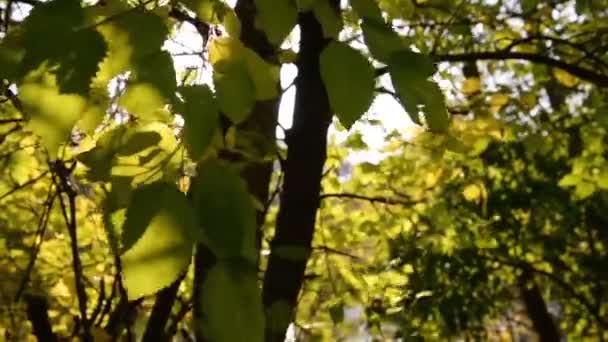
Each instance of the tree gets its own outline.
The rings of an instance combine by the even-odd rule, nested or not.
[[[542,340],[551,341],[562,335],[605,339],[606,309],[602,299],[607,286],[602,269],[606,245],[603,224],[605,111],[608,80],[606,1],[522,1],[483,3],[468,1],[309,0],[303,1],[238,0],[234,6],[220,0],[142,1],[109,0],[91,4],[73,0],[9,0],[3,4],[0,68],[3,96],[0,129],[3,176],[0,188],[4,247],[1,266],[7,278],[5,323],[14,335],[26,331],[14,319],[27,317],[38,340],[55,340],[72,335],[86,341],[105,339],[167,340],[179,334],[191,334],[199,341],[283,341],[288,328],[334,339],[350,332],[344,308],[364,307],[368,333],[388,338],[383,332],[392,325],[402,338],[474,336],[487,332],[488,321],[498,325],[522,313]],[[409,143],[399,132],[387,136],[387,154],[379,164],[355,163],[352,172],[334,174],[332,167],[343,168],[346,154],[366,147],[358,130],[380,123],[368,115],[373,101],[385,95],[397,101],[422,131]],[[292,127],[284,130],[284,142],[275,136],[283,90],[279,81],[280,70],[290,63],[297,67]],[[186,28],[194,29],[202,46],[193,47],[204,68],[176,68],[179,55],[166,46]],[[344,147],[327,140],[330,127],[351,130]],[[552,300],[564,313],[553,319],[549,309]],[[437,78],[450,79],[459,86],[438,87]],[[286,47],[298,28],[298,49]],[[570,104],[578,98],[585,105],[575,112]],[[500,81],[501,72],[515,80]],[[331,320],[334,332],[322,327]]]

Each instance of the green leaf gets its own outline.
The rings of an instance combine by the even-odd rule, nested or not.
[[[219,261],[209,272],[203,286],[201,302],[197,304],[202,306],[205,320],[194,325],[202,325],[201,329],[209,341],[220,342],[264,342],[264,317],[260,292],[257,282],[257,274],[255,266],[238,261]]]
[[[371,20],[364,20],[361,26],[363,32],[364,40],[372,56],[382,63],[387,63],[391,57],[392,54],[403,49],[407,46],[405,39],[401,37],[395,32],[393,31],[391,27],[382,22]]]
[[[139,131],[132,134],[128,136],[125,143],[117,152],[118,155],[123,155],[127,156],[139,153],[149,148],[157,145],[162,139],[159,133],[152,131]]]
[[[34,176],[39,165],[35,156],[32,152],[25,149],[20,149],[10,154],[10,157],[8,167],[10,174],[11,178],[18,184],[23,184],[29,180]]]
[[[278,66],[269,64],[265,61],[256,53],[253,50],[245,48],[243,55],[245,64],[249,75],[255,87],[255,99],[263,101],[273,99],[278,95],[280,70]]]
[[[342,125],[349,128],[364,114],[371,104],[373,98],[375,81],[374,70],[365,57],[353,48],[343,43],[337,42],[331,42],[324,50],[321,54],[320,59],[321,75],[328,93],[330,103],[332,108],[336,113]]]
[[[78,128],[82,130],[84,133],[93,134],[96,128],[103,122],[110,102],[110,97],[106,86],[93,86],[88,96],[88,100],[89,106],[86,111],[82,114],[80,119],[77,124]]]
[[[121,98],[119,102],[128,112],[142,119],[147,119],[154,118],[154,114],[160,110],[168,103],[172,102],[177,87],[175,71],[172,58],[167,51],[161,51],[140,59],[134,67],[125,93]]]
[[[574,186],[578,184],[583,181],[582,177],[580,175],[576,174],[568,174],[559,180],[558,185],[562,187]]]
[[[287,36],[292,30],[296,24],[297,20],[297,10],[292,1],[290,0],[255,0],[255,4],[257,12],[256,22],[256,26],[266,33],[266,35],[269,41],[276,46],[280,45]]]
[[[437,84],[427,79],[431,68],[423,63],[417,58],[407,58],[412,56],[412,52],[408,51],[395,53],[389,63],[389,72],[394,86],[401,101],[412,120],[418,124],[422,124],[418,114],[421,109],[424,111],[426,122],[432,132],[445,132],[449,124],[449,117],[444,102],[444,98],[442,93]]]
[[[364,19],[370,19],[381,22],[384,20],[381,13],[380,9],[374,0],[349,0],[352,7],[359,16],[360,18]]]
[[[206,23],[211,24],[219,24],[225,20],[225,16],[232,10],[223,1],[219,0],[180,0],[179,2],[183,3],[186,7],[190,9],[197,14],[198,19]]]
[[[213,76],[217,99],[221,110],[235,123],[240,123],[247,118],[256,100],[266,100],[274,98],[278,95],[279,68],[266,62],[252,50],[247,48],[237,39],[227,37],[215,38],[210,44],[209,51],[209,59],[214,68]]]
[[[313,9],[313,7],[318,0],[295,0],[296,5],[297,9],[301,12],[305,12],[309,11]]]
[[[85,23],[84,12],[79,3],[68,0],[54,0],[35,7],[23,23],[23,44],[25,55],[20,67],[20,76],[25,76],[30,72],[38,68],[44,63],[55,76],[61,93],[77,93],[83,95],[87,95],[90,89],[91,81],[96,74],[100,63],[106,55],[107,47],[103,38],[97,30],[80,27]]]
[[[93,29],[79,30],[65,39],[69,39],[69,43],[57,58],[59,66],[54,72],[57,76],[57,81],[62,92],[71,93],[88,94],[92,80],[98,72],[100,64],[105,57],[107,52],[107,45],[102,35]]]
[[[233,257],[242,257],[252,261],[256,260],[255,243],[255,211],[252,200],[247,190],[246,184],[241,178],[237,171],[224,162],[216,160],[209,160],[198,166],[198,174],[192,185],[193,200],[199,216],[199,220],[203,225],[206,245],[221,259]]]
[[[389,18],[410,19],[413,17],[416,8],[412,0],[379,0],[379,7],[388,14]]]
[[[25,50],[22,45],[22,30],[19,28],[15,28],[8,32],[8,33],[0,42],[0,79],[5,79],[12,82],[16,81],[18,77],[19,65],[23,59],[25,54]]]
[[[321,25],[323,32],[324,37],[329,38],[336,38],[342,29],[343,24],[341,19],[340,12],[332,8],[329,1],[325,0],[315,0],[312,9],[315,16]]]
[[[211,91],[207,86],[201,85],[180,88],[179,91],[184,101],[181,107],[181,113],[184,119],[184,129],[183,133],[184,141],[188,149],[193,160],[198,160],[211,141],[219,123],[219,109]]]
[[[224,16],[222,23],[226,31],[230,36],[235,38],[239,38],[241,34],[241,24],[235,12],[231,8]]]
[[[217,96],[217,100],[220,108],[228,117],[233,123],[237,124],[247,119],[255,103],[255,86],[247,71],[245,65],[238,63],[220,63],[216,64],[213,74],[213,78]]]
[[[121,2],[121,6],[105,8],[95,15],[91,15],[96,22],[103,22],[95,26],[105,39],[109,48],[108,56],[102,63],[96,79],[100,82],[107,82],[117,75],[128,70],[137,65],[142,66],[147,56],[158,54],[169,32],[166,21],[158,15],[150,11],[146,11],[142,9],[124,8]],[[108,20],[108,16],[113,19]]]
[[[33,77],[29,77],[19,88],[19,95],[25,111],[30,117],[27,127],[40,137],[44,145],[52,157],[56,157],[59,146],[67,141],[74,126],[87,107],[87,102],[82,96],[74,94],[61,94],[53,77],[45,73]]]
[[[332,320],[334,324],[337,324],[343,322],[344,318],[344,306],[342,302],[330,306],[329,311]]]
[[[77,156],[78,161],[89,167],[88,178],[93,181],[107,181],[109,180],[115,154],[120,146],[123,138],[126,133],[126,126],[120,126],[119,128],[111,130],[105,133],[98,139],[94,148],[88,151],[82,153]]]
[[[167,183],[154,183],[140,187],[134,192],[127,210],[121,239],[124,252],[121,257],[124,282],[130,300],[152,294],[169,285],[182,273],[190,262],[193,247],[198,238],[199,227],[194,212],[184,194],[179,192],[175,186]]]

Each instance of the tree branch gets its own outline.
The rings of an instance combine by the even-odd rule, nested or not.
[[[535,63],[543,64],[561,69],[571,74],[601,87],[608,87],[608,75],[600,74],[588,69],[556,59],[546,56],[532,53],[505,51],[488,51],[486,52],[479,52],[455,54],[443,54],[429,55],[437,62],[461,62],[485,60],[524,60]],[[376,70],[378,76],[388,72],[388,67],[383,67]]]
[[[33,333],[36,337],[38,341],[45,341],[54,342],[59,340],[53,331],[48,314],[48,305],[46,299],[41,296],[28,294],[24,297],[26,304],[26,308],[28,320],[32,323]]]
[[[381,203],[383,204],[394,205],[411,206],[419,203],[422,201],[411,201],[393,198],[378,196],[368,196],[360,195],[352,193],[327,193],[325,194],[321,194],[320,197],[321,200],[329,198],[353,199],[366,201],[374,203]]]

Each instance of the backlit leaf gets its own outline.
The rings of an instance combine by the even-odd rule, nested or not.
[[[255,266],[238,261],[221,261],[210,270],[203,286],[201,302],[205,319],[201,328],[210,341],[225,342],[264,342],[264,316],[262,308],[261,294],[257,282],[257,274]]]
[[[336,113],[342,125],[349,129],[364,113],[372,103],[375,81],[374,71],[367,59],[356,50],[346,44],[337,42],[333,42],[325,48],[320,57],[321,73],[322,78],[328,93],[330,103],[332,108]]]
[[[184,100],[181,113],[185,121],[183,134],[185,143],[189,151],[192,158],[197,161],[201,157],[205,149],[209,144],[218,127],[219,121],[219,109],[214,97],[209,88],[201,85],[202,86],[195,86],[183,87],[178,90]]]
[[[52,76],[43,74],[36,77],[31,77],[19,87],[19,95],[25,110],[30,116],[30,120],[28,126],[36,135],[40,136],[44,145],[51,156],[55,157],[60,145],[66,142],[74,126],[87,107],[87,100],[78,94],[61,94]]]
[[[276,46],[280,45],[282,42],[293,29],[297,20],[297,10],[291,0],[255,0],[256,10],[257,8],[256,26],[266,33],[268,40]]]
[[[198,166],[198,174],[192,186],[193,201],[205,234],[205,243],[219,258],[242,257],[248,260],[255,260],[255,210],[246,186],[236,170],[224,162],[216,160],[209,160]]]
[[[364,20],[361,26],[365,42],[373,57],[384,63],[388,63],[389,60],[392,54],[397,51],[403,50],[406,46],[405,40],[392,30],[392,28],[382,22],[379,22],[371,20]]]
[[[379,22],[383,21],[382,13],[381,13],[380,9],[374,0],[349,0],[352,7],[362,19],[371,19]]]
[[[425,63],[417,57],[412,59],[412,52],[407,51],[403,53],[395,53],[390,61],[389,67],[389,71],[393,84],[400,99],[411,119],[416,123],[421,124],[418,113],[421,109],[425,114],[426,122],[431,131],[440,132],[446,131],[449,123],[449,119],[444,100],[443,94],[436,83],[428,79],[435,67],[430,63]]]
[[[124,282],[129,298],[133,299],[152,294],[173,282],[183,272],[190,261],[194,244],[197,240],[199,227],[195,215],[183,193],[179,192],[175,186],[167,183],[154,183],[140,187],[134,192],[126,212],[126,218],[122,231],[122,247],[125,251],[121,257]]]
[[[133,72],[125,93],[120,100],[120,104],[130,113],[144,120],[172,101],[176,88],[176,77],[172,59],[168,52],[160,51],[145,58],[139,59],[134,67]]]
[[[230,118],[233,123],[239,123],[243,121],[248,117],[255,102],[255,86],[244,64],[240,63],[227,63],[216,64],[213,75],[214,84],[216,89],[217,99],[220,109]]]
[[[325,0],[315,0],[312,9],[315,16],[321,25],[323,32],[324,37],[331,38],[337,37],[340,32],[342,28],[342,20],[340,16],[338,11],[331,7],[330,2]]]

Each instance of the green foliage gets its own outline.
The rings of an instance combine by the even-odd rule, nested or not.
[[[122,234],[121,241],[124,252],[121,256],[124,282],[129,298],[133,300],[143,296],[152,294],[175,281],[186,269],[190,261],[194,244],[200,239],[200,230],[195,213],[191,208],[184,194],[180,193],[175,186],[167,183],[160,182],[142,186],[134,192],[126,212],[126,219],[122,228]]]
[[[151,120],[158,119],[152,114],[158,111],[162,111],[165,104],[173,102],[174,95],[177,87],[175,71],[173,65],[173,61],[169,53],[160,50],[159,52],[140,58],[132,70],[129,80],[129,86],[119,102],[129,113],[143,120]]]
[[[209,160],[200,164],[197,170],[198,175],[196,182],[192,186],[192,194],[194,205],[198,213],[204,234],[204,242],[213,252],[216,256],[222,259],[243,258],[250,263],[254,263],[256,259],[255,244],[255,210],[246,186],[235,169],[223,161],[215,160]]]
[[[281,44],[282,42],[292,30],[296,23],[297,19],[297,10],[292,1],[290,0],[254,0],[257,12],[256,21],[256,26],[265,32],[270,42],[277,46]]]
[[[424,110],[426,122],[431,130],[435,132],[444,132],[448,129],[449,118],[446,109],[443,95],[437,84],[428,79],[434,73],[435,69],[425,56],[405,50],[394,53],[391,57],[389,63],[389,70],[393,84],[406,110],[414,122],[420,124],[419,111]]]
[[[264,341],[264,317],[262,308],[261,295],[257,283],[256,270],[246,263],[232,260],[219,262],[210,270],[203,287],[202,306],[204,314],[209,318],[205,320],[202,329],[209,340],[221,342],[244,341],[260,342]]]
[[[332,43],[326,47],[320,57],[321,73],[329,98],[331,106],[340,120],[341,124],[348,129],[365,113],[371,104],[374,93],[374,71],[367,59],[354,49],[349,46],[342,43]],[[357,69],[357,73],[352,71]],[[348,87],[344,86],[348,83]]]
[[[547,304],[564,340],[597,340],[608,339],[606,252],[608,165],[606,161],[606,93],[600,89],[608,74],[602,47],[607,44],[605,0],[560,2],[553,7],[540,1],[488,2],[353,0],[338,10],[327,0],[254,0],[255,13],[245,5],[238,14],[223,0],[183,0],[169,3],[110,0],[92,4],[69,0],[53,0],[29,5],[12,1],[3,8],[0,47],[0,283],[0,332],[10,340],[32,340],[25,293],[48,298],[50,322],[59,338],[83,334],[74,328],[80,300],[73,284],[83,281],[96,340],[124,339],[129,329],[139,340],[158,294],[184,274],[165,332],[202,330],[210,341],[264,341],[264,330],[279,334],[291,322],[299,340],[349,340],[365,327],[366,339],[439,340],[481,340],[529,338],[536,333],[522,290],[525,282],[537,284],[539,301]],[[314,13],[328,42],[320,57],[320,71],[338,130],[359,123],[355,131],[330,134],[320,203],[311,246],[275,246],[271,251],[288,263],[308,260],[297,308],[284,300],[263,308],[260,291],[260,281],[266,268],[283,184],[285,159],[291,152],[268,136],[281,93],[279,71],[284,64],[301,62],[290,36],[300,13]],[[212,252],[203,262],[209,271],[203,284],[193,283],[192,250],[200,242]],[[419,128],[394,124],[392,109],[377,107],[396,99]],[[77,272],[72,264],[72,242],[66,226],[78,228],[77,252],[84,266]],[[194,27],[203,34],[204,46],[193,46],[176,35]],[[138,307],[122,319],[116,319],[128,299]],[[276,165],[270,184],[256,170],[267,170]],[[252,198],[266,188],[273,198]],[[449,119],[446,104],[453,113],[466,114]],[[111,321],[125,324],[111,332]],[[246,29],[247,47],[239,38]],[[176,54],[175,45],[188,45]],[[266,213],[262,228],[256,225]]]
[[[219,122],[219,112],[217,103],[210,89],[206,86],[191,86],[179,88],[179,92],[183,99],[180,111],[185,120],[183,135],[185,144],[189,150],[192,159],[197,160],[201,157],[208,146],[217,130]]]
[[[276,84],[278,77],[278,69],[266,62],[254,52],[246,47],[238,40],[231,38],[216,38],[210,43],[209,54],[210,61],[214,67],[213,77],[216,90],[219,107],[234,123],[242,122],[247,118],[256,100],[267,100],[275,97],[278,90]]]

